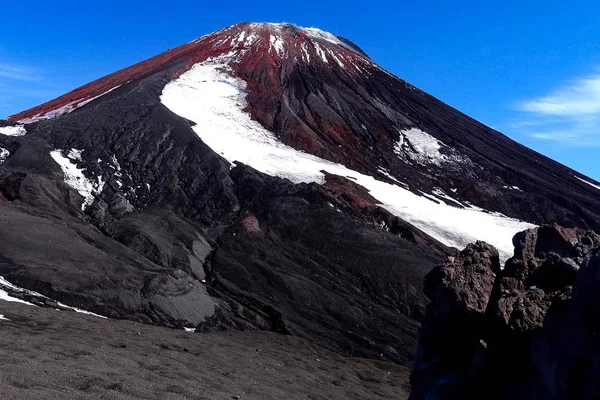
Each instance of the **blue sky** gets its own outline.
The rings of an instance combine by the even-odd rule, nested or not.
[[[600,181],[600,164],[596,160],[600,143],[600,2],[585,0],[568,4],[564,1],[506,0],[501,2],[461,1],[321,1],[307,0],[295,2],[275,1],[245,2],[234,0],[224,2],[135,0],[82,2],[29,0],[24,7],[13,1],[3,5],[0,33],[0,118],[48,100],[78,86],[210,32],[241,21],[292,22],[302,26],[314,26],[351,39],[384,68],[484,123],[533,148]]]

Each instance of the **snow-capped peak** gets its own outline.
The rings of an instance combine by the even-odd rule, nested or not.
[[[248,29],[257,32],[267,30],[274,36],[284,37],[287,34],[293,38],[307,36],[311,41],[319,43],[325,42],[327,44],[338,46],[350,51],[354,52],[362,57],[367,57],[365,53],[357,46],[352,43],[348,40],[314,27],[303,27],[289,23],[249,23],[247,24],[239,24],[244,29]]]
[[[135,65],[116,72],[39,106],[9,117],[9,121],[27,124],[42,120],[58,118],[71,112],[117,88],[161,70],[176,62],[181,62],[182,68],[175,75],[184,73],[194,65],[213,58],[229,56],[229,63],[240,63],[245,60],[248,68],[256,69],[260,63],[269,62],[273,65],[279,65],[283,62],[312,64],[319,63],[333,69],[343,68],[348,72],[359,73],[374,65],[361,49],[348,40],[316,28],[305,28],[287,23],[239,23],[204,36]]]
[[[370,59],[360,48],[348,40],[316,28],[306,28],[288,23],[240,23],[212,34],[201,37],[188,44],[199,45],[211,52],[208,58],[213,58],[228,55],[238,64],[243,59],[260,57],[260,60],[272,60],[274,64],[278,64],[284,60],[288,62],[299,63],[323,63],[330,66],[336,65],[341,68],[352,67],[347,69],[361,71],[357,64],[371,64]],[[208,57],[204,56],[193,61],[204,62]]]

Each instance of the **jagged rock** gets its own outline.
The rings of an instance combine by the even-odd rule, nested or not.
[[[561,257],[554,253],[550,253],[544,263],[531,274],[526,283],[531,287],[535,287],[543,290],[546,292],[553,292],[573,284],[579,265],[570,257]]]
[[[498,385],[499,398],[535,398],[548,399],[577,398],[571,393],[566,393],[574,387],[581,388],[581,384],[566,384],[571,389],[560,389],[563,379],[557,371],[562,368],[569,377],[573,369],[564,365],[560,358],[565,349],[560,343],[565,334],[571,336],[570,332],[576,324],[568,322],[571,318],[571,289],[584,258],[599,241],[599,236],[593,232],[551,225],[519,233],[515,237],[515,257],[508,261],[501,277],[497,281],[487,314],[488,331],[485,337],[489,344],[490,370],[497,374],[503,372],[504,378]],[[586,336],[583,331],[575,336]],[[578,341],[572,336],[571,340]]]
[[[468,246],[455,258],[451,259],[446,263],[437,267],[426,276],[424,286],[424,292],[431,301],[440,305],[439,314],[445,316],[466,311],[468,312],[481,313],[485,312],[496,276],[495,272],[499,272],[500,268],[498,251],[492,246],[484,242],[477,242]]]
[[[512,241],[515,247],[514,257],[507,261],[505,268],[504,276],[511,276],[524,281],[531,277],[548,259],[551,264],[557,264],[556,260],[565,259],[557,267],[563,269],[566,274],[570,276],[568,270],[573,268],[569,257],[575,264],[583,262],[583,257],[589,252],[592,247],[600,244],[600,236],[593,232],[575,228],[566,228],[553,224],[527,230],[516,234]],[[531,281],[529,286],[535,286],[537,282]]]
[[[470,245],[455,261],[444,264],[427,275],[424,290],[433,303],[429,307],[420,332],[418,352],[411,375],[412,399],[533,399],[546,400],[573,399],[580,400],[600,397],[600,340],[597,333],[600,329],[600,257],[599,236],[593,232],[552,225],[522,232],[515,236],[515,255],[493,283],[493,290],[489,290],[480,271],[472,266],[481,264],[482,251],[474,251],[480,244]],[[469,318],[464,315],[479,316]]]
[[[425,278],[424,291],[432,303],[428,306],[426,316],[420,331],[417,355],[411,374],[413,393],[411,398],[416,399],[427,398],[452,399],[464,392],[471,376],[477,373],[474,367],[484,357],[480,339],[483,335],[484,315],[496,277],[494,271],[500,271],[498,251],[492,246],[481,241],[468,246],[456,258],[452,257],[444,264],[433,269]]]
[[[524,287],[512,278],[503,278],[499,284],[497,290],[503,293],[493,302],[488,311],[488,317],[490,321],[495,329],[491,329],[490,335],[497,340],[499,335],[501,339],[505,338],[501,335],[511,334],[528,334],[536,329],[540,329],[543,325],[544,319],[551,303],[549,299],[543,290],[539,289],[524,290]]]
[[[579,270],[573,289],[573,296],[563,328],[557,334],[556,339],[559,343],[557,365],[553,378],[556,383],[556,392],[557,398],[567,398],[575,400],[591,399],[600,398],[600,315],[598,311],[600,307],[600,249],[594,249]]]

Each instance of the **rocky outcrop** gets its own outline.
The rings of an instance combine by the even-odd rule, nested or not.
[[[496,276],[494,272],[500,269],[498,251],[487,243],[478,242],[468,246],[455,258],[449,258],[446,263],[433,269],[425,278],[424,291],[426,295],[432,302],[427,309],[426,316],[420,331],[417,354],[412,373],[413,390],[412,395],[414,399],[423,399],[435,393],[436,398],[450,398],[466,391],[472,366],[476,357],[482,352],[480,341],[484,335],[485,321],[485,312],[493,289]]]
[[[600,340],[597,333],[600,329],[600,256],[600,236],[593,232],[551,225],[522,232],[514,237],[515,253],[501,271],[495,248],[481,242],[470,245],[457,257],[433,269],[425,278],[424,292],[431,301],[420,331],[417,356],[411,373],[412,399],[591,399],[600,395]]]

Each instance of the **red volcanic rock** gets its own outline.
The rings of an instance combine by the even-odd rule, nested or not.
[[[485,326],[485,313],[496,277],[493,271],[500,269],[498,250],[483,241],[468,245],[456,258],[451,258],[445,263],[435,268],[425,277],[424,292],[432,302],[428,307],[426,315],[419,333],[419,341],[417,354],[411,374],[411,382],[412,386],[411,399],[417,400],[433,398],[438,399],[472,398],[465,395],[465,383],[473,361],[481,350],[480,342]],[[453,369],[448,373],[445,368]]]
[[[600,236],[592,231],[575,228],[565,228],[554,224],[532,229],[518,233],[513,239],[515,247],[514,257],[507,261],[504,274],[527,282],[529,286],[538,286],[545,273],[542,269],[553,269],[564,272],[567,276],[566,280],[568,284],[572,283],[577,268],[569,267],[575,264],[581,264],[585,255],[594,246],[600,245]],[[558,275],[552,272],[551,275],[555,277]]]
[[[259,232],[261,231],[258,219],[254,216],[253,217],[252,215],[245,218],[241,221],[242,226],[245,228],[246,232]]]
[[[486,309],[496,277],[494,272],[500,270],[498,251],[492,246],[484,242],[477,242],[467,246],[456,258],[452,258],[447,262],[431,271],[425,278],[424,291],[428,298],[440,306],[440,312],[450,315],[468,312],[483,314]]]
[[[348,202],[354,207],[360,210],[373,205],[378,204],[378,201],[370,195],[368,190],[345,177],[326,173],[325,178],[326,181],[323,187]]]
[[[486,398],[509,399],[585,399],[598,398],[600,391],[598,384],[600,377],[598,331],[600,327],[598,312],[600,305],[600,237],[595,232],[550,225],[518,233],[515,237],[515,257],[508,262],[505,270],[499,271],[497,280],[489,267],[487,252],[474,251],[479,245],[471,245],[456,259],[436,268],[426,276],[424,291],[431,300],[420,334],[419,349],[411,377],[412,388],[411,399],[416,400],[433,398],[456,399]]]

